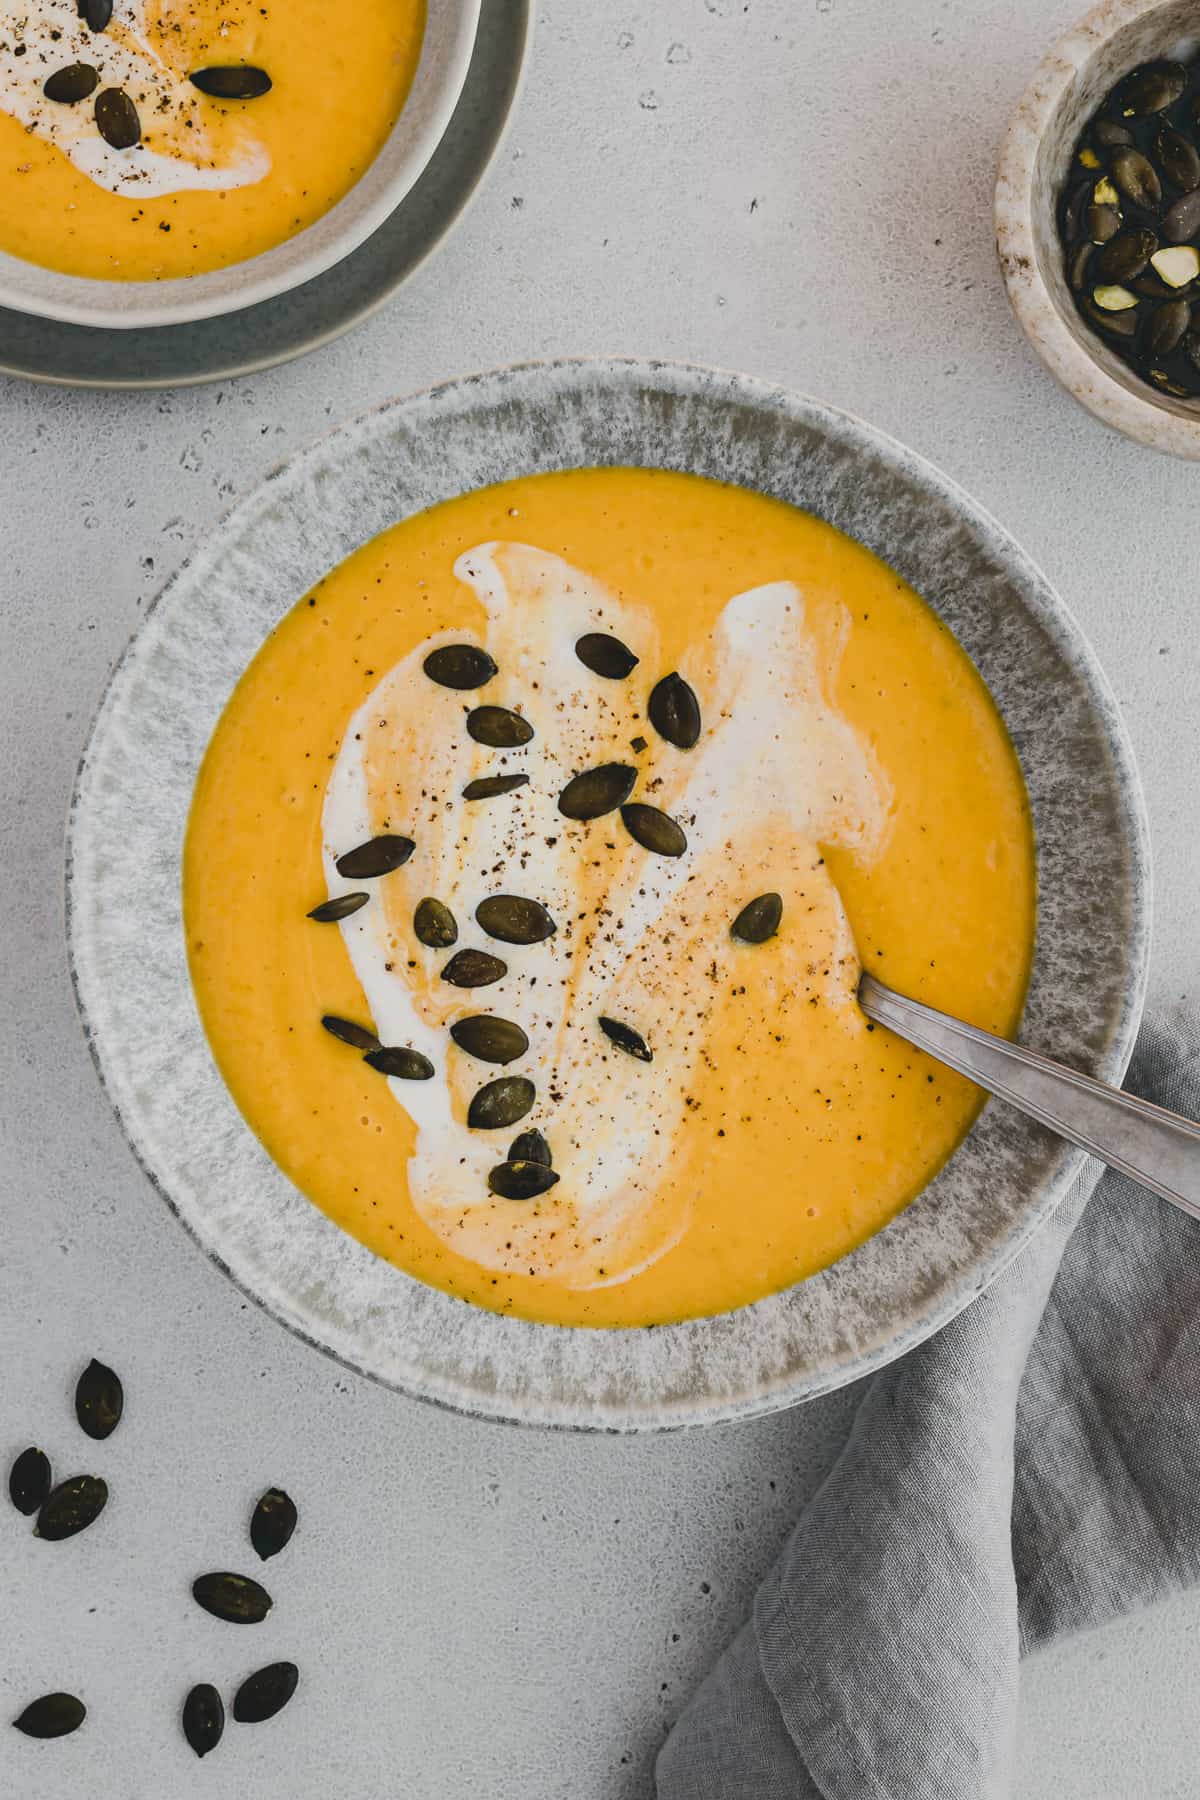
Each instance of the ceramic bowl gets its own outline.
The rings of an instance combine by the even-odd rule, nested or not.
[[[102,281],[64,275],[0,252],[0,306],[60,321],[110,329],[128,329],[181,324],[240,310],[302,285],[353,252],[390,215],[416,183],[445,132],[466,79],[478,26],[481,0],[440,0],[430,8],[414,83],[394,128],[376,159],[341,201],[304,231],[254,258],[210,273],[155,282]]]
[[[1081,319],[1066,283],[1056,223],[1056,205],[1080,130],[1118,79],[1141,63],[1163,57],[1188,59],[1200,51],[1200,10],[1193,0],[1104,0],[1057,42],[1042,61],[1011,122],[1001,154],[995,200],[995,226],[1000,263],[1013,311],[1038,355],[1069,392],[1096,417],[1138,443],[1185,458],[1200,459],[1200,403],[1156,394]]]
[[[823,405],[735,375],[682,366],[601,360],[531,366],[466,379],[351,420],[276,473],[227,518],[158,598],[112,677],[81,766],[69,825],[68,908],[71,962],[86,1032],[111,1101],[146,1172],[196,1239],[240,1287],[301,1336],[385,1384],[474,1414],[564,1426],[633,1430],[748,1416],[815,1395],[869,1372],[931,1334],[991,1282],[1064,1195],[1084,1159],[1036,1125],[994,1104],[926,1190],[883,1231],[841,1262],[795,1287],[733,1313],[645,1330],[568,1330],[490,1314],[415,1281],[347,1236],[290,1185],[244,1122],[211,1060],[190,984],[181,915],[181,850],[193,785],[209,738],[241,672],[281,617],[332,566],[395,520],[467,490],[522,474],[597,464],[662,466],[740,483],[811,510],[874,549],[919,590],[971,654],[1006,718],[1028,783],[1040,848],[1039,934],[1021,1039],[1111,1081],[1122,1077],[1140,1014],[1147,953],[1149,878],[1143,803],[1113,697],[1076,625],[1037,570],[997,525],[942,474],[872,428]]]

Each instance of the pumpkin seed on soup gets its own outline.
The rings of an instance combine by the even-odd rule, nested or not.
[[[618,1047],[637,1060],[647,1063],[653,1061],[653,1052],[641,1035],[631,1026],[607,1016],[601,1016],[597,1020],[606,1037]]]
[[[489,985],[501,979],[507,972],[507,964],[486,952],[473,949],[465,949],[457,952],[449,959],[440,972],[442,979],[458,987],[471,988]]]
[[[500,1129],[516,1123],[530,1111],[536,1101],[536,1090],[533,1082],[526,1077],[516,1076],[504,1076],[494,1080],[478,1090],[470,1102],[467,1115],[467,1123],[470,1128],[480,1130]]]
[[[189,77],[190,82],[209,97],[230,100],[246,100],[261,97],[272,89],[272,80],[265,70],[249,65],[217,65],[193,71]]]
[[[555,934],[557,926],[545,906],[534,900],[516,895],[497,895],[485,899],[477,905],[475,917],[478,923],[489,936],[514,945],[532,945],[543,941]]]
[[[679,857],[687,849],[687,839],[682,827],[677,822],[655,807],[640,803],[629,803],[621,807],[621,818],[629,834],[644,848],[652,853],[669,857]]]
[[[414,841],[406,836],[388,833],[376,836],[340,856],[335,865],[338,873],[347,879],[374,879],[392,872],[405,864],[411,856],[415,847]]]
[[[336,1015],[323,1015],[321,1021],[323,1028],[338,1040],[364,1052],[374,1051],[380,1047],[379,1040],[373,1031],[352,1021],[347,1020]]]
[[[553,1161],[549,1145],[543,1134],[538,1129],[530,1129],[519,1134],[509,1147],[508,1158],[509,1162],[526,1162],[539,1163],[551,1168]]]
[[[97,33],[103,32],[111,21],[113,10],[113,0],[81,0],[79,7],[79,14],[86,22],[90,30]]]
[[[491,1169],[488,1179],[489,1190],[498,1197],[521,1201],[535,1198],[546,1192],[560,1180],[559,1174],[542,1162],[519,1159],[511,1159]]]
[[[341,895],[322,903],[310,911],[307,916],[317,922],[338,922],[356,912],[368,903],[370,895],[362,890]]]
[[[577,820],[591,820],[614,810],[628,798],[636,782],[638,771],[629,765],[608,763],[584,771],[568,782],[558,797],[558,809],[564,816]]]
[[[467,782],[462,791],[462,798],[472,801],[490,798],[510,793],[528,785],[530,777],[526,772],[511,775],[480,778]]]
[[[87,64],[77,63],[59,69],[49,76],[42,87],[45,97],[55,103],[71,105],[89,97],[99,84],[99,74],[95,68]]]
[[[427,897],[419,902],[414,912],[413,925],[414,933],[420,942],[431,949],[448,948],[457,941],[458,931],[454,914],[448,906],[435,898]]]
[[[698,741],[701,729],[701,715],[697,697],[693,689],[676,671],[659,680],[650,694],[647,711],[651,723],[660,736],[678,748],[689,749]]]
[[[485,685],[498,671],[498,666],[488,653],[477,646],[466,644],[453,644],[439,647],[427,655],[422,666],[427,676],[438,685],[457,690],[471,690]]]
[[[373,1069],[389,1077],[404,1080],[424,1081],[432,1078],[435,1072],[433,1063],[425,1056],[410,1047],[402,1046],[382,1046],[366,1054],[364,1061]]]
[[[592,672],[606,679],[617,680],[626,678],[638,664],[639,658],[618,638],[610,634],[596,632],[584,634],[575,643],[575,655]]]
[[[97,128],[102,138],[113,148],[120,150],[135,147],[141,141],[141,128],[138,112],[130,96],[123,89],[109,88],[101,91],[96,98],[94,113]]]
[[[782,898],[778,893],[769,892],[758,896],[746,904],[737,915],[730,929],[734,937],[748,944],[762,944],[777,933],[782,917]]]
[[[484,1062],[503,1065],[524,1055],[530,1046],[528,1036],[518,1024],[492,1015],[472,1015],[456,1021],[450,1027],[450,1035],[453,1042],[466,1053]]]
[[[506,748],[519,747],[531,741],[535,735],[533,726],[519,713],[499,706],[479,706],[467,714],[467,732],[474,740],[489,747]]]

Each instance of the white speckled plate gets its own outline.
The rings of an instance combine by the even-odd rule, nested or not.
[[[734,480],[805,507],[855,536],[893,565],[950,625],[987,680],[1014,737],[1030,791],[1040,847],[1039,934],[1022,1039],[1111,1081],[1122,1077],[1141,1010],[1149,928],[1149,867],[1143,802],[1113,697],[1076,626],[1034,565],[956,486],[904,448],[844,414],[736,375],[672,365],[600,360],[531,366],[462,380],[349,421],[276,474],[232,513],[160,596],[111,679],[81,767],[71,816],[67,889],[70,952],[83,1020],[102,1078],[139,1160],[188,1230],[245,1291],[296,1332],[360,1371],[407,1392],[483,1416],[573,1427],[643,1429],[748,1416],[810,1397],[861,1376],[921,1341],[979,1294],[1062,1198],[1082,1156],[1000,1106],[991,1104],[951,1162],[901,1216],[851,1256],[801,1285],[735,1313],[648,1330],[588,1331],[547,1327],[487,1313],[412,1280],[342,1233],[289,1183],[244,1123],[212,1063],[190,987],[181,920],[181,847],[194,779],[210,734],[242,670],[282,614],[328,569],[395,520],[460,492],[516,475],[590,464],[648,464]]]

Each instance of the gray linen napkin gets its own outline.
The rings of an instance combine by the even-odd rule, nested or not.
[[[657,1769],[659,1800],[1001,1800],[1010,1792],[1019,1653],[1180,1590],[1200,1577],[1200,1225],[1116,1175],[1089,1166],[1055,1217],[990,1290],[934,1339],[867,1382],[847,1446],[756,1596],[752,1616],[699,1690],[662,1748]],[[1200,1034],[1160,1020],[1144,1025],[1128,1083],[1132,1090],[1191,1117],[1200,1116]]]

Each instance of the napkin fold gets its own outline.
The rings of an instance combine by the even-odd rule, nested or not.
[[[1090,1162],[1055,1216],[994,1285],[936,1337],[868,1381],[845,1449],[756,1595],[752,1615],[676,1723],[657,1760],[658,1800],[1003,1800],[1011,1791],[1019,1657],[1025,1650],[1180,1591],[1200,1578],[1200,1223]],[[1159,1019],[1145,1023],[1127,1084],[1132,1091],[1190,1117],[1200,1117],[1200,1031]]]

